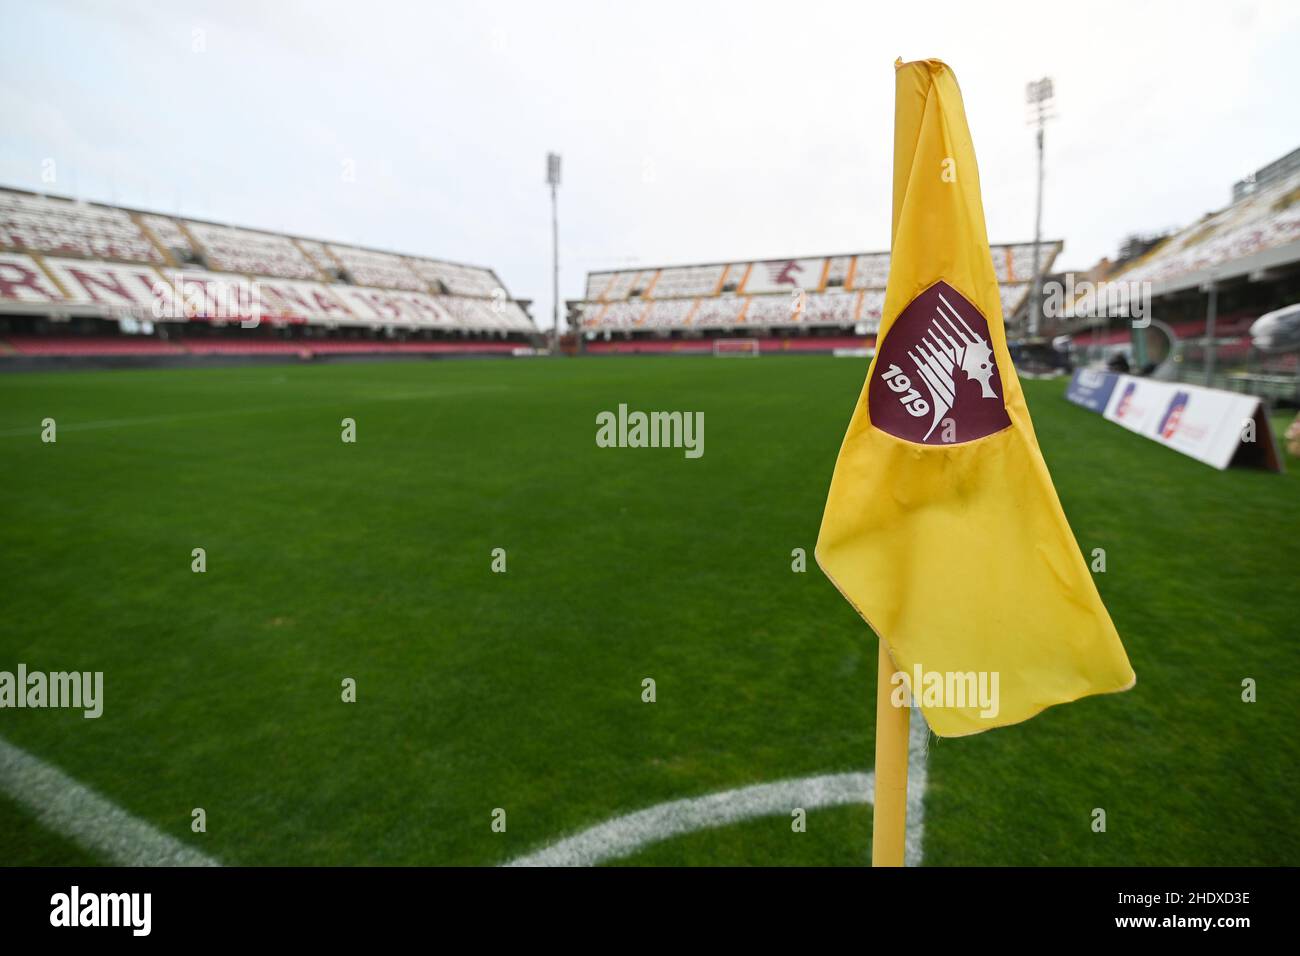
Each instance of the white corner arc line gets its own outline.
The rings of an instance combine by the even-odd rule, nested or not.
[[[733,789],[698,797],[665,802],[606,821],[503,864],[508,867],[591,866],[633,854],[646,846],[699,830],[725,826],[759,817],[786,814],[799,807],[808,810],[873,802],[874,773],[852,772],[797,778]],[[909,737],[908,823],[905,844],[905,864],[912,867],[921,864],[928,728],[918,708],[913,708]]]
[[[116,866],[221,866],[218,861],[165,834],[49,764],[0,738],[0,791],[29,811],[48,829],[73,841]]]
[[[788,813],[799,806],[807,810],[870,802],[874,787],[874,774],[856,772],[798,778],[718,792],[700,797],[669,801],[607,821],[539,850],[508,862],[505,866],[590,866],[629,855],[645,846],[702,829],[720,827],[757,817]]]

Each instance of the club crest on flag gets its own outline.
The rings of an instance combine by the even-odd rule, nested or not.
[[[940,280],[920,294],[897,316],[881,343],[867,395],[871,423],[884,432],[908,441],[932,445],[964,443],[992,434],[1010,425],[986,320],[974,305],[947,283]]]

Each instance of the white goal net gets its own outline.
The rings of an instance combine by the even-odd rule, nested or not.
[[[726,339],[713,339],[713,357],[758,357],[760,353],[759,340],[752,338]]]

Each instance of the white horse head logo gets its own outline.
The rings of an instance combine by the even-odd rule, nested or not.
[[[994,368],[992,350],[986,342],[977,338],[975,342],[969,344],[963,349],[959,364],[970,380],[976,380],[980,382],[983,398],[997,398],[990,384],[990,380],[994,372]]]
[[[932,394],[933,419],[926,438],[955,404],[957,390],[953,372],[957,367],[966,373],[968,381],[980,382],[982,398],[997,399],[990,382],[995,369],[992,350],[988,343],[972,329],[960,313],[943,295],[938,295],[942,306],[936,308],[936,316],[913,352],[908,353]]]

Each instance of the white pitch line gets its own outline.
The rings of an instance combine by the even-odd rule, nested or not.
[[[704,796],[667,802],[611,820],[504,864],[516,867],[553,866],[590,866],[629,855],[653,843],[698,830],[725,826],[756,817],[788,814],[797,807],[808,810],[873,802],[874,773],[851,772],[807,777],[745,787]],[[0,738],[0,790],[34,815],[41,824],[119,866],[221,866],[218,861],[165,834],[45,762]],[[905,846],[905,865],[918,866],[922,860],[928,729],[919,709],[913,709],[909,735],[908,819]]]
[[[0,790],[34,815],[46,828],[75,842],[116,866],[221,866],[219,862],[163,833],[57,769],[5,740],[0,739]]]
[[[699,797],[666,802],[601,823],[504,864],[513,867],[554,866],[591,866],[630,855],[647,846],[698,830],[720,827],[759,817],[790,814],[796,807],[807,810],[872,802],[874,794],[874,773],[853,772],[791,779],[773,783],[753,785]],[[905,847],[905,865],[914,866],[921,864],[928,728],[918,708],[913,709],[910,725],[909,750],[908,820]]]
[[[795,808],[812,809],[869,802],[874,786],[874,776],[869,773],[845,773],[794,779],[724,791],[702,797],[682,799],[659,804],[597,825],[542,849],[509,862],[506,866],[589,866],[628,855],[650,844],[698,830],[724,826],[756,817],[790,813]]]

